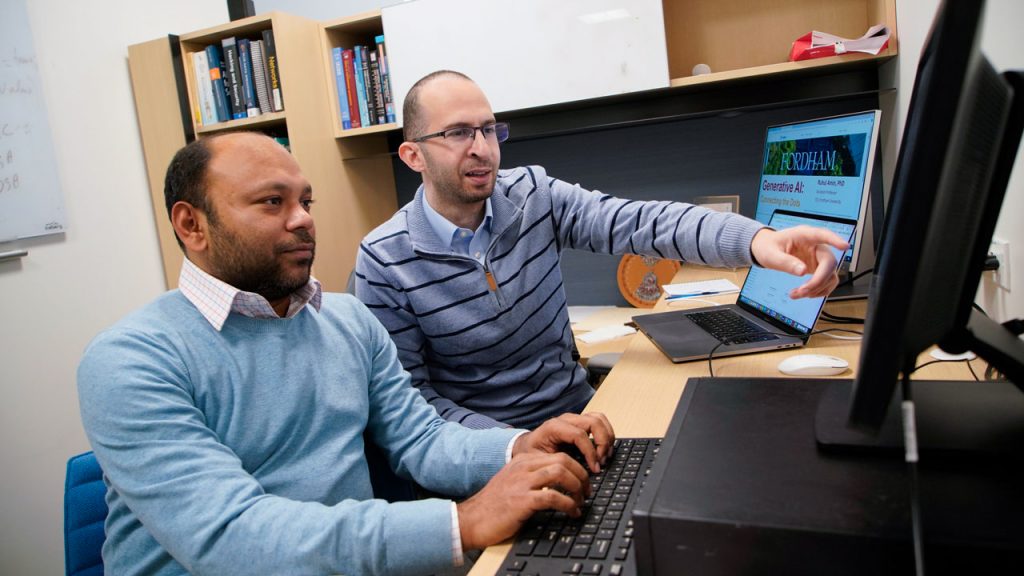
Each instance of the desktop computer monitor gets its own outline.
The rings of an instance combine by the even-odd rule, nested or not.
[[[873,178],[877,151],[880,111],[870,110],[861,112],[789,123],[767,127],[755,220],[768,224],[776,208],[854,220],[858,223],[852,249],[841,264],[842,272],[851,273],[871,268],[874,264],[875,232],[871,188],[880,189],[878,182]],[[866,296],[866,284],[859,295]],[[882,200],[876,197],[875,202],[879,208]]]
[[[901,373],[907,386],[920,352],[937,343],[951,352],[973,350],[1005,374],[1018,387],[1024,389],[1024,343],[1003,326],[971,308],[1020,140],[1024,94],[1020,73],[998,74],[978,48],[983,2],[945,1],[940,7],[920,59],[888,207],[871,294],[857,375],[850,396],[840,397],[846,422],[822,421],[822,415],[836,408],[823,399],[818,422],[819,441],[828,434],[829,423],[867,432],[868,438],[880,429],[894,404]],[[949,426],[971,416],[964,410],[944,426]],[[980,420],[992,415],[978,414]]]

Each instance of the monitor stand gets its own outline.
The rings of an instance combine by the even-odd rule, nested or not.
[[[827,298],[828,301],[838,301],[860,299],[866,299],[869,295],[873,274],[867,274],[851,283],[845,283],[856,274],[843,270],[838,272],[840,284]]]
[[[1004,381],[912,381],[912,387],[918,443],[922,458],[929,455],[976,458],[1002,457],[1010,456],[1018,460],[1024,459],[1024,394],[1012,383]],[[823,449],[874,451],[902,451],[904,446],[900,409],[903,385],[897,386],[885,420],[877,434],[848,426],[847,421],[853,382],[849,380],[834,380],[822,393],[815,419],[815,429],[818,445]]]

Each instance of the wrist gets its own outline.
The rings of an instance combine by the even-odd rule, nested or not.
[[[461,545],[463,553],[467,550],[480,549],[483,548],[476,543],[476,539],[471,526],[471,518],[472,514],[470,510],[467,510],[467,501],[456,503],[456,508],[458,520],[458,527],[461,540]]]
[[[517,436],[514,440],[511,453],[511,456],[514,457],[527,451],[527,445],[525,439],[531,434],[527,432]]]

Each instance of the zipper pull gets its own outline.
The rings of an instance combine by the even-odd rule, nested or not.
[[[497,285],[492,273],[488,270],[485,269],[485,275],[488,283],[489,289],[493,292],[497,290]]]

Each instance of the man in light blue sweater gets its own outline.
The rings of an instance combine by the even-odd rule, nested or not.
[[[743,216],[719,213],[684,203],[622,200],[552,178],[537,166],[500,170],[500,143],[508,137],[508,124],[497,123],[486,97],[477,85],[459,72],[441,71],[424,77],[410,89],[403,106],[405,141],[399,147],[399,157],[424,179],[414,199],[362,241],[356,263],[356,294],[387,328],[415,385],[444,418],[475,428],[503,426],[535,427],[552,416],[582,410],[593,394],[583,368],[572,358],[573,343],[559,263],[562,250],[577,249],[608,254],[632,253],[718,266],[746,266],[755,261],[762,266],[801,275],[813,271],[812,278],[792,293],[793,298],[827,295],[837,284],[834,257],[826,244],[845,249],[848,244],[828,230],[800,227],[777,232]]]
[[[576,517],[589,485],[585,469],[557,449],[564,444],[576,444],[596,472],[615,438],[605,417],[596,414],[557,419],[530,433],[511,430],[475,431],[444,421],[411,385],[385,328],[352,296],[324,293],[310,272],[315,250],[315,231],[309,211],[313,192],[291,155],[266,136],[243,132],[206,138],[181,149],[169,167],[165,189],[169,216],[186,255],[179,286],[99,335],[87,348],[77,374],[84,427],[104,473],[109,509],[103,555],[107,574],[425,574],[461,564],[464,549],[482,548],[511,536],[534,510],[557,509]],[[364,437],[381,447],[394,471],[436,493],[471,497],[458,503],[438,498],[391,504],[373,498],[364,448]]]

